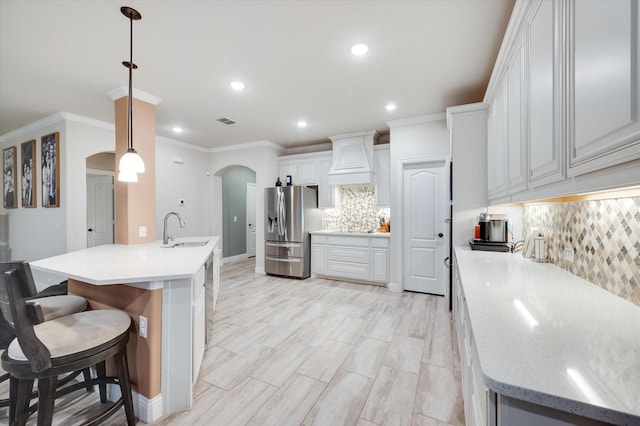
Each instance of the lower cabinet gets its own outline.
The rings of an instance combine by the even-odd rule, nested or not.
[[[454,320],[460,358],[462,392],[464,401],[465,423],[468,426],[496,425],[495,394],[486,388],[482,379],[483,375],[481,369],[469,320],[468,313],[461,284],[457,265],[454,258],[454,275],[453,308]]]
[[[313,234],[311,249],[312,274],[349,280],[383,283],[387,283],[389,278],[389,237],[372,237],[364,235],[321,235]]]

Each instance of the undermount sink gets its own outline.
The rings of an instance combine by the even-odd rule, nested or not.
[[[206,241],[198,241],[182,242],[178,242],[171,245],[170,248],[179,248],[196,247],[200,247],[205,245],[209,242],[205,240]]]

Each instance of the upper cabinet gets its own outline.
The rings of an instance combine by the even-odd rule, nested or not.
[[[560,115],[562,109],[559,83],[561,75],[560,62],[555,60],[555,56],[560,56],[560,46],[556,45],[554,34],[555,27],[553,19],[559,17],[559,2],[545,0],[535,2],[528,24],[528,39],[529,57],[528,63],[529,79],[528,90],[529,120],[529,160],[530,170],[529,185],[536,186],[563,179],[562,171],[563,157]]]
[[[640,10],[638,0],[591,0],[533,0],[516,2],[484,100],[489,106],[487,126],[487,145],[488,199],[493,203],[528,200],[640,184],[640,146]]]
[[[286,175],[292,175],[292,185],[318,185],[318,208],[334,208],[339,201],[336,187],[328,184],[328,178],[329,172],[332,162],[332,152],[318,152],[320,153],[298,154],[280,157],[279,161],[280,179],[284,186],[286,183]]]
[[[639,59],[640,39],[638,35],[640,19],[638,1],[630,0],[622,1],[576,1],[568,4],[568,39],[570,55],[568,59],[569,78],[568,91],[570,124],[568,138],[569,164],[568,175],[577,175],[640,157],[640,63]]]
[[[375,191],[376,205],[379,207],[387,207],[391,205],[390,198],[390,148],[389,144],[383,144],[374,146],[374,158],[375,184],[376,188]]]
[[[507,195],[506,172],[506,167],[507,151],[505,135],[506,131],[506,116],[507,112],[505,108],[505,84],[503,83],[498,89],[496,96],[489,112],[488,121],[487,174],[487,185],[488,197],[491,199],[497,199]]]

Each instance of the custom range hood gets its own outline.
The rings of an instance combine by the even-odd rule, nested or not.
[[[376,131],[371,131],[367,132],[355,133],[341,135],[330,137],[333,145],[333,154],[332,163],[328,177],[328,185],[349,185],[353,186],[360,185],[375,185],[375,172],[373,166],[373,151],[374,139],[377,139],[378,135]]]

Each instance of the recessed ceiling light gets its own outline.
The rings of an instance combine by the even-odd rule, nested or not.
[[[230,83],[230,85],[234,90],[239,91],[243,90],[245,88],[245,84],[239,81],[234,81]]]
[[[351,55],[352,54],[356,56],[360,56],[364,55],[368,52],[369,48],[366,44],[359,43],[354,45],[350,48]]]
[[[173,132],[178,133],[182,133],[183,131],[183,129],[182,128],[178,126],[175,126],[172,128]]]
[[[305,121],[301,120],[297,122],[297,126],[300,128],[304,128],[308,126],[308,123]]]
[[[386,105],[385,108],[388,111],[394,111],[396,109],[396,105],[392,103],[390,103]]]

